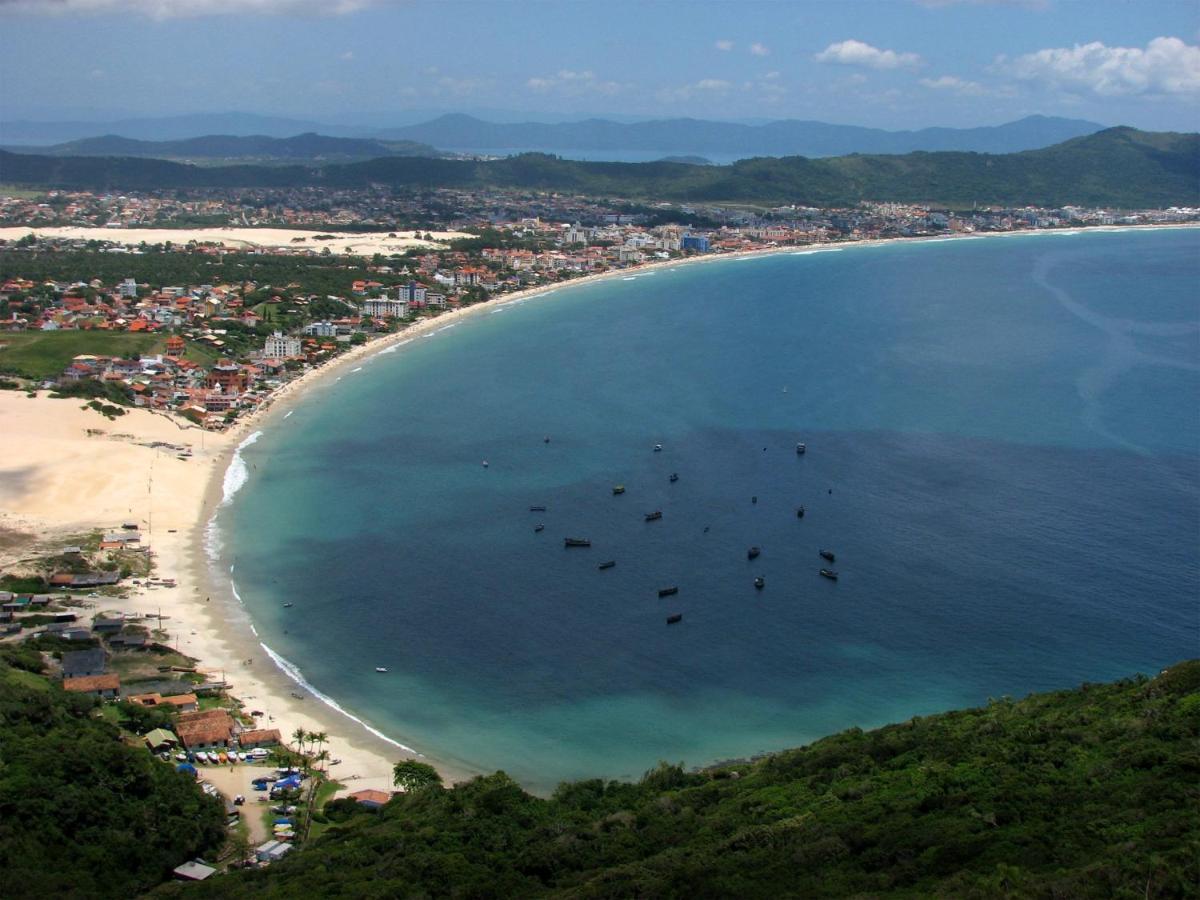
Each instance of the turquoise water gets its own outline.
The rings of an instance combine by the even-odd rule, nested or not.
[[[239,591],[265,643],[299,667],[310,684],[405,745],[470,771],[505,770],[536,791],[577,776],[637,777],[661,758],[696,765],[792,746],[852,725],[867,727],[964,704],[1151,670],[1196,653],[1200,631],[1200,232],[1173,230],[899,244],[715,262],[586,285],[487,312],[332,378],[242,453],[251,477],[219,520]],[[838,583],[819,577],[821,547],[837,551]],[[566,535],[591,538],[591,549],[564,550]]]

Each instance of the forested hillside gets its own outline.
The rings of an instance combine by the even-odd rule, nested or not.
[[[927,897],[1161,898],[1195,896],[1200,880],[1200,659],[1180,664],[1156,676],[990,703],[984,707],[919,718],[866,733],[855,729],[752,763],[728,765],[698,773],[664,763],[635,784],[594,780],[562,785],[549,800],[530,796],[501,772],[445,790],[432,785],[396,799],[376,813],[337,810],[349,820],[268,870],[232,875],[191,887],[165,886],[163,894],[199,897],[807,897]]]

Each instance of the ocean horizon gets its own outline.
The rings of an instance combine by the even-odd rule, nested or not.
[[[663,759],[696,766],[795,746],[850,726],[867,727],[1008,696],[1153,670],[1195,652],[1200,524],[1200,233],[1186,230],[1079,232],[803,251],[638,272],[487,310],[372,357],[307,393],[288,415],[249,437],[232,462],[208,545],[277,662],[340,709],[401,745],[465,771],[504,770],[537,792],[578,777],[636,778]],[[567,536],[590,539],[591,548],[565,549]]]

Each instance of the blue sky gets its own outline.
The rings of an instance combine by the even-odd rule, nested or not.
[[[592,114],[729,119],[802,118],[889,128],[994,124],[1037,112],[1154,129],[1200,130],[1200,4],[1191,0],[990,0],[865,0],[700,2],[696,0],[488,2],[353,0],[0,0],[0,26],[7,40],[0,61],[0,111],[6,118],[84,118],[239,110],[266,114],[383,126],[406,111],[493,110],[574,118]]]

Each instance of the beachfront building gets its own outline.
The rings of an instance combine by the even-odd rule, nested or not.
[[[183,746],[190,751],[229,748],[237,725],[225,709],[212,709],[210,710],[180,714],[176,724],[176,731]]]
[[[370,809],[378,809],[387,803],[392,799],[392,795],[384,791],[373,789],[365,789],[348,794],[348,797],[363,807]]]
[[[107,699],[117,699],[120,694],[120,680],[118,674],[110,674],[64,679],[63,686],[64,690],[74,693],[80,693]]]
[[[270,358],[290,358],[302,356],[300,337],[284,335],[280,332],[276,332],[266,339],[263,350],[263,356]]]
[[[259,747],[276,746],[282,743],[280,732],[276,729],[258,729],[245,731],[238,736],[238,743],[241,749],[245,750],[254,749]]]
[[[65,679],[86,678],[106,674],[106,655],[102,649],[95,648],[86,650],[63,652],[62,657],[62,671]]]
[[[423,303],[426,298],[427,288],[423,285],[417,282],[412,282],[398,287],[397,300],[406,303],[414,302],[417,303]]]
[[[362,309],[364,315],[372,317],[388,317],[403,318],[408,315],[409,301],[401,299],[396,301],[389,298],[369,298],[364,301]],[[422,300],[413,302],[424,302],[425,292],[422,287]]]
[[[338,334],[338,329],[336,325],[329,321],[322,321],[307,324],[302,329],[302,335],[309,337],[334,337]]]

